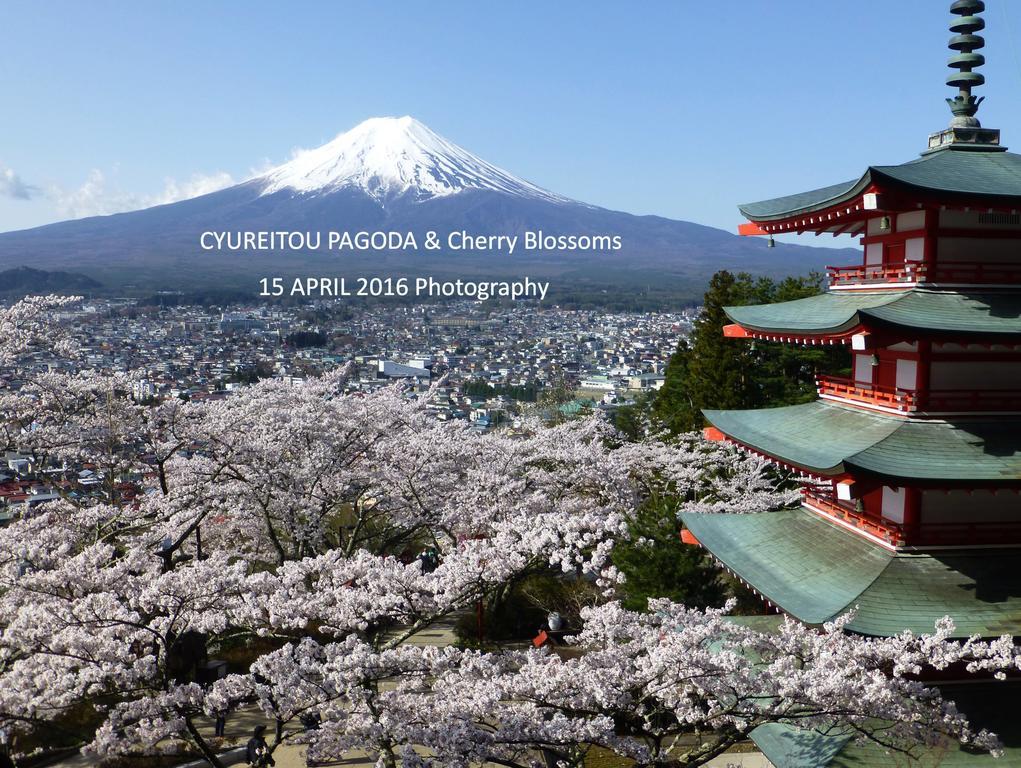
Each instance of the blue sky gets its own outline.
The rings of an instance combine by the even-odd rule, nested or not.
[[[653,213],[732,229],[739,221],[736,203],[800,191],[857,176],[868,164],[899,163],[918,155],[929,133],[946,126],[948,0],[855,1],[735,0],[652,2],[396,2],[259,2],[245,1],[150,3],[5,0],[0,92],[4,111],[0,138],[0,231],[23,228],[76,215],[146,205],[287,160],[295,148],[319,145],[370,116],[411,114],[454,142],[544,187],[597,205],[637,213]],[[1005,143],[1021,149],[1021,2],[988,0],[983,125],[1002,128]]]

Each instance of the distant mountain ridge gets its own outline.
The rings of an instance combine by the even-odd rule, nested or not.
[[[85,275],[58,271],[50,272],[22,266],[0,271],[0,295],[46,294],[51,293],[63,294],[91,292],[102,288],[102,284]]]
[[[761,238],[742,238],[719,229],[657,216],[638,216],[589,205],[544,189],[507,172],[448,141],[413,118],[371,118],[319,148],[297,154],[292,160],[233,187],[179,202],[121,214],[68,221],[0,235],[0,267],[29,263],[41,268],[80,271],[113,286],[156,290],[214,285],[253,287],[262,276],[341,275],[435,275],[440,277],[515,278],[527,275],[562,283],[600,282],[610,286],[667,281],[698,285],[720,268],[777,276],[806,273],[832,263],[851,263],[858,252],[781,244],[769,250]],[[438,232],[441,236],[462,230],[481,235],[511,235],[540,230],[549,235],[620,235],[623,245],[619,251],[574,253],[564,251],[527,254],[434,252],[338,253],[310,252],[207,252],[199,248],[199,235],[207,230],[362,231]]]

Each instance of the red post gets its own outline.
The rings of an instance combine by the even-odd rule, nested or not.
[[[484,638],[484,628],[483,615],[484,609],[482,600],[477,601],[477,628],[478,642],[481,648]]]
[[[935,276],[935,268],[937,260],[937,251],[940,211],[929,207],[925,212],[923,259],[927,276],[931,281]]]
[[[918,359],[916,375],[916,395],[919,410],[926,410],[930,407],[929,402],[929,394],[931,383],[932,341],[918,341]]]
[[[919,533],[921,518],[921,500],[922,502],[921,490],[917,487],[905,487],[904,519],[903,525],[905,544],[916,544],[919,537]]]

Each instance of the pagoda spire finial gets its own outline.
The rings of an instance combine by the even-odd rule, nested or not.
[[[948,66],[956,71],[946,78],[947,85],[958,88],[958,94],[954,99],[948,98],[947,102],[954,116],[950,126],[959,127],[981,127],[975,115],[984,97],[974,97],[971,89],[985,83],[983,74],[972,71],[985,63],[984,56],[973,51],[983,48],[985,44],[984,38],[976,33],[985,28],[985,21],[978,15],[986,9],[983,0],[957,0],[951,4],[950,12],[961,17],[950,24],[949,30],[954,33],[947,46],[958,53],[949,58]]]
[[[977,33],[985,28],[985,20],[979,16],[985,9],[984,0],[957,0],[950,5],[950,11],[956,18],[948,27],[953,34],[947,46],[956,53],[947,60],[952,72],[946,79],[947,85],[957,89],[956,97],[946,99],[953,116],[948,128],[930,135],[927,152],[949,149],[992,151],[1004,151],[1004,147],[1000,146],[1000,132],[996,129],[982,128],[976,114],[984,98],[972,95],[972,89],[985,83],[984,75],[974,71],[985,63],[984,55],[974,52],[985,47],[985,39]]]

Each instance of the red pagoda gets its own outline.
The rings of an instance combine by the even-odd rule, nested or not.
[[[855,609],[850,631],[885,637],[902,631],[931,632],[938,618],[952,616],[959,636],[1021,636],[1021,155],[1006,152],[998,130],[982,127],[976,117],[980,102],[971,89],[982,84],[982,0],[954,1],[949,84],[956,89],[950,127],[931,136],[921,157],[901,165],[869,167],[858,179],[812,191],[741,206],[741,234],[767,236],[790,233],[860,235],[864,253],[860,264],[828,268],[829,288],[824,294],[785,303],[727,308],[726,337],[809,345],[846,345],[852,357],[851,377],[818,376],[818,400],[802,405],[747,411],[706,411],[709,438],[728,440],[806,478],[801,508],[750,514],[685,514],[682,521],[702,546],[776,610],[815,626]],[[886,765],[885,757],[831,735],[796,733],[777,725],[752,735],[775,766]],[[973,683],[968,687],[946,684],[944,693],[1007,741],[1007,756],[996,765],[1021,765],[1021,722],[996,720],[1021,705],[1021,692],[1015,683]],[[993,760],[951,749],[941,756],[929,756],[926,765],[983,765]],[[793,745],[806,752],[796,760]]]

